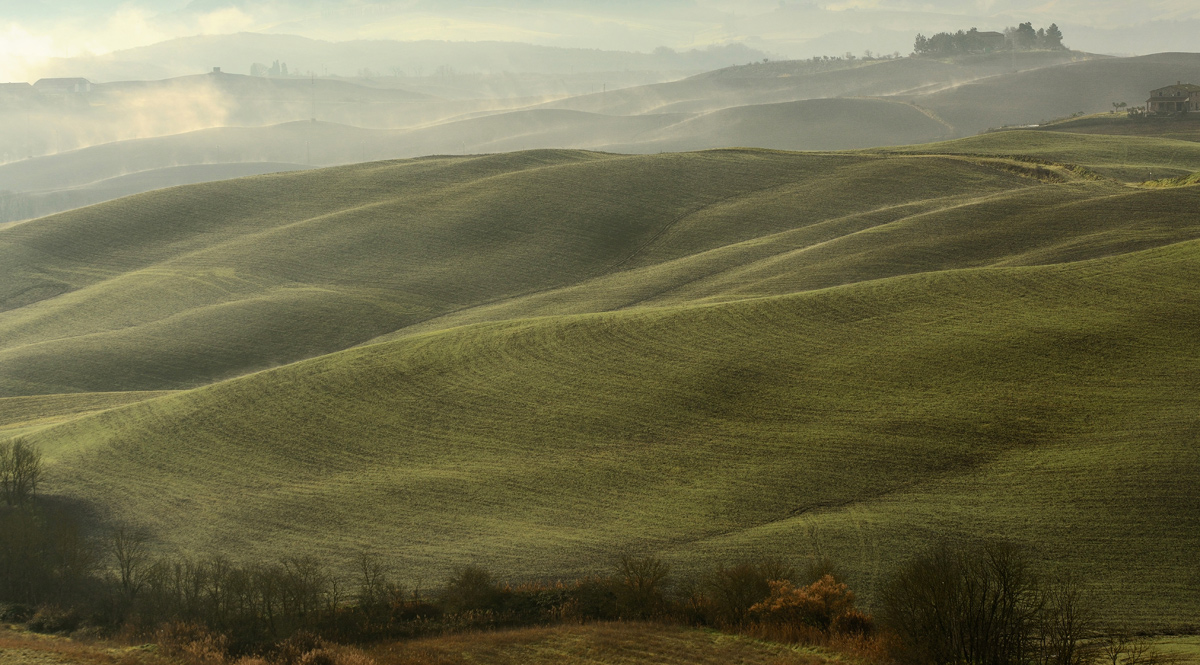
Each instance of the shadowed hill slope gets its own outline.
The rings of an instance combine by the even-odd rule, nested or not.
[[[735,146],[768,148],[784,150],[837,150],[899,144],[925,143],[953,136],[952,128],[909,104],[877,99],[820,99],[772,104],[751,105],[719,110],[675,123],[639,136],[637,143],[607,146],[606,149],[622,152],[681,151]]]
[[[1141,105],[1153,89],[1183,81],[1193,80],[1200,69],[1200,53],[1164,53],[1130,58],[1109,58],[1062,64],[1058,66],[1003,75],[911,98],[916,104],[930,109],[959,130],[961,136],[1003,126],[1042,123],[1079,112],[1092,113],[1110,110],[1113,102],[1125,101],[1131,106]]]
[[[0,193],[0,224],[31,219],[139,193],[179,185],[216,181],[263,174],[305,169],[302,165],[273,162],[246,162],[229,164],[198,164],[157,168],[112,177],[72,187],[20,193]],[[120,169],[120,165],[110,164],[115,172]],[[47,182],[54,177],[48,174]]]

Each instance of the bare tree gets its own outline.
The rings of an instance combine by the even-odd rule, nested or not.
[[[1049,665],[1087,665],[1102,655],[1102,645],[1091,639],[1095,636],[1094,613],[1090,600],[1086,596],[1076,576],[1069,575],[1048,585],[1045,591],[1045,604],[1042,629],[1043,662]]]
[[[110,547],[112,555],[116,560],[122,594],[131,601],[141,590],[145,582],[149,552],[148,548],[149,536],[145,529],[132,527],[122,523],[113,529],[110,538]]]
[[[904,566],[885,588],[880,599],[883,618],[902,640],[901,661],[925,663],[956,663],[975,665],[1015,665],[1029,661],[1037,634],[1037,625],[1043,606],[1036,579],[1027,562],[1016,548],[1004,542],[990,542],[979,546],[967,547],[938,546]]]
[[[664,595],[671,567],[659,558],[651,556],[640,558],[624,553],[617,562],[617,593],[623,617],[641,619],[649,618],[660,612],[664,604]]]
[[[0,497],[8,507],[22,506],[32,501],[44,475],[43,458],[39,450],[21,438],[0,442]]]
[[[1121,626],[1108,629],[1097,641],[1099,659],[1108,665],[1121,665],[1126,653],[1134,638],[1131,631]]]
[[[1174,665],[1178,659],[1157,649],[1149,638],[1134,634],[1127,626],[1114,626],[1104,632],[1096,641],[1099,660],[1106,665]]]
[[[361,608],[369,608],[383,602],[387,586],[387,568],[381,557],[366,550],[359,552],[356,562],[358,570],[359,581],[357,599]]]

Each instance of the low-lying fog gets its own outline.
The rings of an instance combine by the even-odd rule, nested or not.
[[[1195,78],[1196,58],[1177,54],[1116,68],[1092,52],[1154,52],[1189,49],[1200,24],[1200,8],[1189,0],[1013,2],[800,2],[793,0],[660,0],[645,2],[590,2],[586,0],[390,0],[349,4],[330,0],[146,2],[73,0],[8,8],[0,19],[0,225],[156,187],[280,170],[389,158],[561,147],[638,153],[733,146],[820,150],[924,142],[964,136],[1004,124],[1034,123],[1080,111],[1104,111],[1115,100],[1137,105],[1154,86]],[[1004,30],[1026,21],[1041,29],[1057,22],[1070,49],[985,54],[955,61],[906,57],[917,34],[959,29]]]

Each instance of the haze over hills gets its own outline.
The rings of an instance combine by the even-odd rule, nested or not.
[[[1183,52],[1200,20],[1195,0],[1073,0],[808,2],[788,0],[68,0],[14,5],[0,22],[0,619],[29,621],[0,630],[0,659],[300,663],[804,661],[810,665],[909,665],[966,659],[1011,665],[1183,665],[1155,648],[1178,634],[1200,662],[1200,291],[1200,84],[1200,53]],[[90,640],[106,631],[140,643],[121,649]],[[20,632],[64,629],[87,644]]]
[[[589,48],[568,48],[500,41],[376,40],[327,41],[286,34],[242,34],[204,35],[168,40],[156,44],[89,57],[52,60],[44,64],[40,76],[83,76],[97,82],[162,79],[204,72],[217,65],[228,73],[249,74],[254,63],[270,66],[277,61],[288,66],[292,76],[394,77],[419,79],[433,74],[479,76],[506,72],[566,76],[577,73],[664,72],[697,73],[772,57],[772,54],[737,43],[682,51],[666,48],[647,53]]]
[[[1200,259],[1199,188],[1135,188],[1105,175],[1126,176],[1111,156],[1120,144],[1155,170],[1200,164],[1197,144],[1183,141],[1009,131],[899,152],[799,154],[752,150],[633,156],[557,151],[384,162],[196,185],[135,196],[0,230],[0,426],[29,436],[50,454],[53,492],[147,524],[163,548],[198,554],[215,541],[239,558],[305,552],[328,560],[368,545],[391,556],[417,581],[467,562],[486,563],[515,576],[592,572],[620,548],[662,553],[684,568],[747,553],[835,556],[867,600],[891,562],[945,534],[972,537],[1000,533],[1030,548],[1040,566],[1071,566],[1103,600],[1105,616],[1147,626],[1180,626],[1195,616],[1200,499],[1192,411],[1200,376],[1194,279]],[[101,392],[183,390],[169,394],[135,392],[107,411]]]
[[[868,62],[779,62],[737,67],[667,83],[586,95],[532,107],[527,99],[443,100],[408,91],[368,87],[341,81],[309,81],[208,74],[163,82],[114,84],[94,93],[113,100],[156,99],[163,103],[210,98],[176,125],[247,125],[173,134],[166,125],[112,125],[127,133],[169,133],[151,140],[123,141],[0,165],[0,224],[100,200],[101,192],[130,193],[133,183],[175,183],[182,171],[156,176],[149,170],[202,165],[191,174],[221,174],[221,164],[259,164],[223,169],[230,173],[273,170],[268,164],[329,165],[434,154],[461,154],[549,148],[575,148],[636,153],[738,146],[798,150],[844,149],[931,142],[971,134],[1002,124],[1031,124],[1076,112],[1111,109],[1112,99],[1136,99],[1149,87],[1183,76],[1200,65],[1194,54],[1164,54],[1131,59],[1095,58],[1068,52],[1020,52],[1013,74],[1010,54],[972,56],[946,61],[920,57]],[[118,190],[102,182],[144,171]],[[291,118],[305,122],[256,127]],[[309,123],[314,107],[319,117],[336,120]],[[37,134],[12,140],[36,141]],[[154,104],[144,114],[154,117]]]
[[[11,161],[0,172],[0,224],[47,214],[134,190],[133,183],[175,183],[184,171],[127,179],[119,189],[102,181],[158,169],[193,166],[192,178],[223,173],[219,164],[259,164],[225,169],[229,173],[273,170],[268,164],[331,165],[379,159],[547,148],[575,148],[636,153],[737,146],[797,150],[845,149],[930,142],[971,135],[1000,125],[1031,125],[1073,114],[1108,110],[1120,99],[1135,105],[1150,88],[1186,78],[1200,67],[1200,55],[1164,54],[1134,58],[1101,58],[1063,50],[1010,54],[980,54],[949,59],[909,58],[868,61],[801,61],[767,62],[722,69],[676,81],[574,96],[553,102],[468,91],[448,78],[440,90],[463,98],[445,99],[418,91],[365,85],[368,81],[314,80],[209,74],[155,82],[127,82],[99,86],[80,104],[29,97],[8,105],[9,116],[37,117],[41,128],[7,124],[5,153]],[[80,150],[60,150],[69,145],[103,144]],[[148,136],[152,141],[113,141],[131,136]],[[322,123],[305,127],[309,123],[315,111]],[[166,109],[182,106],[187,113],[167,113]],[[60,154],[18,159],[47,152]],[[61,191],[83,187],[90,192]]]
[[[925,88],[938,89],[1012,72],[1043,68],[1095,57],[1089,54],[1066,51],[1041,51],[1015,54],[982,54],[946,61],[929,58],[907,58],[866,61],[792,61],[749,64],[701,74],[678,81],[621,90],[607,95],[592,94],[548,103],[549,106],[616,114],[631,114],[670,111],[708,111],[742,105],[837,97],[879,97],[921,92]]]

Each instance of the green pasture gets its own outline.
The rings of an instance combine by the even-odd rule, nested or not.
[[[1194,275],[1200,264],[1200,243],[1190,242],[1118,257],[1056,266],[948,271],[887,279],[790,296],[473,325],[372,345],[73,421],[37,434],[68,492],[144,521],[172,548],[199,555],[216,543],[237,556],[263,557],[302,552],[336,560],[368,547],[390,555],[414,582],[443,574],[455,565],[478,561],[515,576],[579,574],[603,567],[620,548],[663,553],[684,567],[764,553],[798,559],[824,552],[843,562],[866,597],[894,562],[941,537],[1004,536],[1027,545],[1044,566],[1079,569],[1108,600],[1135,592],[1144,602],[1107,604],[1110,613],[1141,622],[1179,622],[1194,614],[1200,499],[1192,405],[1200,394]]]
[[[1031,166],[975,157],[722,150],[699,153],[629,156],[553,151],[399,161],[257,177],[152,192],[0,230],[0,395],[185,389],[327,353],[422,326],[518,316],[601,311],[638,304],[672,304],[776,295],[910,273],[1003,264],[1064,262],[1129,251],[1197,237],[1193,189],[1152,194],[1062,172],[1069,181],[1054,186],[1030,176]],[[998,148],[966,141],[934,146],[946,152]]]
[[[798,153],[746,150],[636,156],[554,151],[398,161],[257,177],[148,193],[0,230],[0,436],[22,432],[47,452],[49,490],[150,528],[159,551],[247,559],[309,554],[340,567],[365,548],[388,556],[408,583],[429,586],[458,564],[479,563],[511,578],[574,576],[607,568],[620,550],[660,554],[684,571],[766,554],[797,562],[825,554],[840,562],[866,603],[896,563],[939,539],[1007,538],[1025,547],[1045,572],[1077,570],[1109,618],[1148,628],[1189,626],[1200,611],[1200,456],[1195,406],[1200,400],[1200,224],[1197,187],[1141,188],[1060,166],[1066,162],[1111,176],[1109,153],[1124,141],[1142,163],[1165,171],[1200,159],[1169,140],[1011,131],[898,152]]]
[[[986,134],[953,141],[906,147],[896,151],[929,154],[960,154],[1012,156],[1067,163],[1086,167],[1094,172],[1125,182],[1136,182],[1187,175],[1200,170],[1200,142],[1156,137],[1083,134],[1060,131],[1013,130]]]

